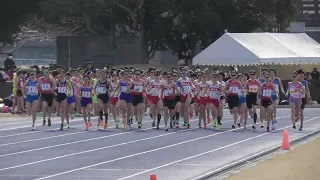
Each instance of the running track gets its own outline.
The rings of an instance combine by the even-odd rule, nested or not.
[[[296,138],[320,128],[320,114],[317,109],[305,109],[306,121],[304,131],[293,130],[289,119],[290,109],[278,109],[278,118],[277,131],[266,133],[264,129],[257,128],[254,132],[251,128],[231,130],[232,118],[226,109],[222,130],[218,132],[214,131],[211,127],[206,130],[197,128],[198,120],[194,118],[190,128],[171,129],[166,133],[163,128],[159,130],[150,129],[151,123],[150,118],[146,116],[143,123],[144,129],[139,131],[136,124],[128,131],[113,128],[114,122],[109,122],[109,130],[96,131],[94,124],[89,132],[84,131],[83,118],[76,118],[71,122],[71,130],[59,131],[59,118],[52,118],[53,125],[49,128],[41,126],[40,118],[37,123],[36,131],[30,131],[30,120],[24,117],[18,118],[0,118],[0,180],[7,180],[51,179],[58,180],[64,179],[73,180],[100,180],[122,180],[126,179],[139,180],[149,180],[151,174],[156,174],[159,180],[187,180],[196,178],[210,171],[217,169],[253,154],[280,144],[282,139],[283,129],[288,129],[290,139]],[[91,121],[96,124],[96,118]]]

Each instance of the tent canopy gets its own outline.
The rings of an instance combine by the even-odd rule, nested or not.
[[[320,63],[320,44],[304,33],[226,33],[200,53],[193,58],[193,64],[206,65],[245,65],[281,64],[307,64]]]

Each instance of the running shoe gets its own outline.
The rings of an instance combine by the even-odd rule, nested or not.
[[[104,126],[104,120],[102,118],[100,121],[100,126]]]
[[[61,124],[60,128],[61,132],[63,130],[63,126],[65,125]]]
[[[129,125],[127,124],[125,124],[125,130],[129,130]]]
[[[141,129],[142,127],[142,125],[139,121],[138,123],[138,128]]]
[[[89,127],[88,123],[87,125],[86,123],[85,130],[88,131]]]
[[[222,126],[218,123],[216,126],[216,130],[219,131],[221,127]]]
[[[91,121],[88,121],[88,126],[91,127],[92,127],[92,125]]]
[[[186,126],[189,130],[190,127],[190,123],[187,122]]]
[[[51,119],[49,117],[48,121],[48,125],[50,128],[51,124]]]
[[[275,128],[275,124],[273,122],[272,126],[272,130],[273,130],[277,129]]]
[[[168,131],[168,126],[165,126],[165,131]]]
[[[46,120],[44,118],[42,125],[45,126],[46,122]]]
[[[261,129],[262,128],[264,128],[264,123],[262,121],[260,124]]]
[[[67,129],[70,129],[70,125],[68,123],[67,125]]]
[[[33,127],[32,125],[32,131],[36,130],[35,129],[34,125]]]
[[[268,126],[267,128],[267,132],[270,132],[270,130]]]
[[[232,129],[235,129],[236,127],[234,123],[232,126]]]
[[[135,116],[135,120],[138,122],[139,121],[138,116]]]
[[[241,127],[241,123],[239,123],[237,125],[239,129]]]
[[[208,124],[204,123],[204,127],[202,128],[207,129],[207,125]],[[200,126],[201,126],[201,125],[200,124]]]
[[[303,129],[302,125],[301,127],[300,125],[299,131],[302,131]]]
[[[152,127],[155,127],[155,121],[152,122]]]
[[[104,123],[104,129],[107,129],[108,127],[108,123]]]
[[[247,129],[247,126],[245,122],[244,125],[244,129]]]
[[[216,119],[212,119],[211,123],[213,127],[216,127],[216,123],[217,125],[216,121],[217,123]]]
[[[211,122],[210,117],[207,117],[207,123],[210,123]]]

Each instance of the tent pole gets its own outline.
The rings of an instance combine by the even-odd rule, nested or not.
[[[263,66],[259,65],[259,69],[260,79],[261,77],[262,71],[262,67]]]

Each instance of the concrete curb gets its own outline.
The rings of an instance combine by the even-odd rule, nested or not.
[[[249,162],[255,161],[271,154],[276,152],[280,150],[281,146],[282,145],[279,145],[274,147],[253,155],[230,164],[222,168],[208,173],[198,178],[192,180],[212,180],[227,174],[231,172],[233,170],[241,166],[243,166],[247,164]],[[302,141],[307,138],[314,136],[320,133],[320,129],[318,129],[303,136],[292,140],[290,142],[291,145],[296,144]]]

